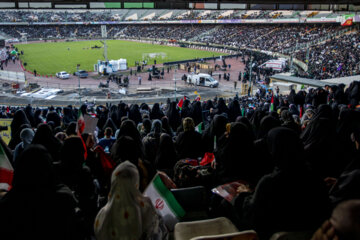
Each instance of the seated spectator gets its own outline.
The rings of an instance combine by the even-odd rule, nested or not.
[[[103,148],[105,152],[109,153],[112,146],[115,141],[115,139],[116,138],[112,137],[113,133],[112,129],[109,127],[108,126],[105,130],[104,138],[100,139],[98,145],[102,147]]]
[[[223,142],[215,151],[216,167],[217,180],[219,184],[226,183],[238,180],[244,180],[244,181],[256,183],[256,167],[260,167],[255,165],[256,161],[256,154],[254,151],[254,145],[251,133],[249,129],[242,123],[232,123],[230,128],[230,132],[225,134]],[[250,162],[249,159],[253,159]]]
[[[23,151],[17,159],[16,163],[12,189],[0,200],[0,209],[1,239],[25,239],[29,238],[36,239],[79,239],[76,233],[77,229],[77,219],[75,214],[76,200],[70,189],[66,186],[57,182],[52,163],[53,161],[48,151],[42,145],[31,145]]]
[[[157,119],[161,119],[164,115],[164,114],[160,108],[160,107],[159,103],[155,103],[152,108],[152,109],[150,113],[150,119],[152,120]]]
[[[194,122],[191,118],[185,118],[183,121],[183,126],[184,132],[182,132],[177,136],[175,145],[179,159],[183,159],[188,158],[196,159],[203,156],[204,155],[203,146],[201,139],[201,134],[195,131],[195,127]]]
[[[96,187],[90,168],[84,164],[85,162],[85,151],[83,143],[80,137],[68,137],[64,142],[64,144],[61,150],[60,157],[61,161],[59,169],[59,177],[62,183],[66,184],[74,193],[78,201],[78,205],[84,218],[84,230],[83,232],[84,236],[89,237],[92,233],[91,225],[96,215],[97,211],[97,204],[98,196],[96,192]]]
[[[17,157],[21,154],[28,145],[30,145],[34,137],[34,133],[35,134],[33,130],[29,128],[26,128],[21,131],[20,136],[21,142],[16,146],[14,151],[13,154],[13,161],[15,162]]]
[[[60,160],[59,158],[60,154],[60,150],[62,146],[61,142],[56,138],[53,135],[51,128],[48,124],[40,124],[38,127],[36,132],[32,141],[32,144],[40,144],[44,146],[49,152],[54,162],[58,162]]]
[[[160,140],[160,136],[162,132],[162,123],[159,119],[155,119],[152,124],[151,132],[145,137],[143,138],[143,142],[145,154],[145,158],[151,163],[154,164]]]
[[[310,230],[314,229],[318,226],[327,218],[329,209],[329,203],[326,188],[323,181],[315,176],[308,170],[304,160],[302,159],[303,151],[298,136],[294,131],[283,127],[279,127],[270,131],[267,138],[268,147],[276,167],[272,173],[264,176],[257,185],[254,193],[247,193],[240,194],[235,203],[235,208],[237,211],[238,217],[236,221],[240,229],[254,229],[259,235],[261,239],[268,239],[273,233],[281,231],[295,231]]]
[[[29,121],[26,116],[25,112],[22,110],[20,109],[16,111],[13,117],[13,119],[10,126],[11,132],[11,139],[9,143],[9,148],[13,150],[16,146],[18,144],[21,142],[20,135],[21,131],[26,127],[22,125],[26,125],[27,128],[31,128],[30,122]]]
[[[139,188],[142,192],[147,186],[155,174],[155,171],[151,164],[143,159],[142,160],[141,147],[131,137],[127,136],[122,136],[117,139],[113,146],[111,150],[111,157],[116,164],[119,164],[123,162],[127,159],[137,167],[140,175],[140,184]]]
[[[166,133],[162,133],[160,137],[159,147],[158,147],[155,161],[154,165],[157,170],[159,170],[163,171],[169,175],[169,176],[173,176],[173,169],[177,161],[177,155],[176,153],[174,144],[172,139],[171,136]]]
[[[141,125],[140,134],[142,139],[148,134],[152,131],[151,130],[152,123],[150,119],[144,118],[142,123]]]
[[[111,187],[108,199],[108,203],[100,210],[96,217],[94,225],[96,240],[122,239],[126,240],[135,239],[168,239],[168,232],[161,218],[157,213],[149,198],[143,196],[139,190],[140,179],[137,167],[129,161],[125,161],[119,165],[113,172],[111,179]]]
[[[301,130],[299,125],[295,123],[294,119],[290,112],[288,110],[284,110],[281,112],[281,116],[282,124],[281,126],[289,128],[293,130],[299,134],[301,133]]]
[[[315,232],[311,240],[321,240],[325,239],[332,240],[341,240],[360,239],[360,200],[356,199],[342,202],[333,210],[332,215],[330,219],[325,221],[321,227]]]

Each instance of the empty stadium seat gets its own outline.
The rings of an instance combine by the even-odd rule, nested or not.
[[[193,187],[174,189],[170,189],[176,199],[186,212],[185,216],[180,221],[192,221],[206,219],[208,218],[208,198],[206,190],[203,186],[197,186]]]
[[[175,226],[174,235],[175,240],[187,240],[191,239],[195,237],[201,237],[215,235],[234,233],[238,233],[238,230],[234,224],[228,219],[224,217],[219,217],[221,218],[210,219],[197,221],[177,223]]]

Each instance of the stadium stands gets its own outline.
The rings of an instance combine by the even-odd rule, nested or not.
[[[280,53],[293,54],[296,58],[305,63],[309,61],[309,71],[305,73],[299,71],[298,75],[303,77],[321,79],[358,75],[360,70],[357,64],[358,60],[359,31],[355,28],[350,28],[347,32],[345,27],[335,24],[313,24],[279,25],[275,24],[267,25],[256,24],[232,25],[197,24],[198,25],[158,24],[113,24],[108,31],[108,38],[135,38],[168,39],[199,42],[207,44],[216,44],[229,46],[241,49],[255,49]],[[100,25],[42,25],[38,26],[10,25],[0,26],[0,32],[19,39],[25,34],[27,40],[48,39],[65,39],[72,38],[85,39],[101,37]],[[155,18],[154,11],[130,10],[124,19],[129,21],[136,18]],[[258,11],[249,14],[266,14]],[[328,63],[323,63],[323,59],[329,59]],[[310,54],[306,53],[311,46]]]
[[[169,19],[177,19],[196,20],[204,19],[208,20],[223,19],[263,19],[286,18],[297,18],[302,17],[313,18],[332,17],[341,16],[344,12],[320,11],[300,11],[300,12],[288,10],[281,11],[245,10],[190,10],[165,10],[153,9],[149,10],[145,9],[138,9],[134,10],[128,9],[122,9],[118,10],[114,9],[103,11],[105,10],[42,10],[36,9],[24,10],[0,10],[0,14],[4,17],[0,19],[1,22],[93,22],[116,21],[124,20],[128,18],[136,12],[138,12],[142,16],[144,12],[155,13],[156,16],[154,20],[166,20],[160,17],[174,11],[173,16]],[[133,21],[140,20],[140,16],[138,19],[132,19]]]
[[[99,105],[87,102],[80,106],[0,106],[0,122],[9,121],[8,128],[0,126],[0,239],[75,239],[79,240],[140,239],[289,239],[305,240],[335,239],[340,240],[359,239],[360,199],[360,81],[354,81],[346,87],[342,84],[312,88],[291,91],[285,95],[261,85],[254,96],[237,96],[227,99],[220,97],[204,100],[180,96],[179,99],[140,105],[121,101]],[[260,65],[269,59],[269,53],[285,53],[298,59],[308,66],[308,71],[296,69],[297,76],[321,80],[325,79],[360,75],[360,31],[357,26],[346,28],[337,23],[310,23],[315,19],[333,19],[344,13],[331,11],[197,10],[124,9],[119,10],[0,10],[0,35],[21,39],[40,40],[101,39],[101,22],[111,22],[107,30],[109,39],[146,39],[185,44],[191,42],[204,48],[213,46],[231,48],[241,53],[240,59],[245,66],[243,83],[248,82],[250,69],[254,72],[252,64]],[[304,20],[296,24],[215,24],[217,20],[275,21],[284,19]],[[0,54],[1,61],[15,60],[20,55],[9,55],[5,47]],[[269,73],[259,69],[256,78],[268,81]],[[149,23],[157,21],[177,20],[185,22],[165,23]],[[207,24],[192,23],[211,21]]]
[[[358,155],[360,138],[359,91],[359,82],[353,82],[346,91],[342,86],[328,86],[324,88],[302,90],[285,96],[269,91],[262,92],[253,97],[235,97],[231,99],[215,99],[202,102],[185,99],[181,109],[177,106],[177,102],[157,103],[152,106],[121,103],[107,106],[83,105],[78,109],[72,106],[40,108],[30,107],[0,107],[1,119],[11,119],[11,138],[8,144],[0,141],[3,156],[0,170],[2,174],[14,171],[14,179],[1,177],[0,219],[3,239],[17,239],[33,235],[43,239],[52,234],[54,239],[89,239],[95,236],[100,240],[112,235],[126,236],[133,227],[138,235],[155,236],[167,239],[169,218],[161,218],[149,201],[142,194],[157,171],[162,171],[160,178],[184,207],[187,218],[194,209],[193,203],[206,202],[205,215],[222,219],[227,218],[233,223],[233,230],[226,232],[206,230],[207,226],[202,225],[200,231],[191,231],[191,226],[209,221],[180,224],[175,228],[176,238],[189,234],[194,237],[251,230],[251,239],[268,239],[278,231],[277,237],[286,232],[306,233],[306,237],[319,228],[338,204],[346,200],[359,198],[358,168]],[[341,233],[354,234],[349,228],[358,218],[358,210],[345,213],[352,217],[345,222],[338,220],[343,211],[335,210],[330,220],[331,224]],[[82,131],[83,120],[94,116],[98,118],[96,128],[82,133],[82,141],[76,131]],[[230,191],[227,196],[211,193],[212,188]],[[222,184],[238,181],[233,192]],[[164,204],[157,200],[154,206],[161,212]],[[38,219],[28,227],[27,216]],[[128,228],[121,231],[117,229],[125,220]],[[325,233],[328,227],[319,229],[314,237]],[[358,208],[357,202],[345,207]],[[204,163],[198,164],[206,152]],[[216,160],[210,165],[212,153]],[[135,228],[141,223],[148,227]],[[31,190],[32,198],[26,197]],[[149,221],[158,223],[149,226]]]

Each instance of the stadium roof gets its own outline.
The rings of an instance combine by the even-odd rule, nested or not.
[[[34,9],[51,8],[86,8],[90,9],[95,8],[150,8],[173,9],[242,9],[247,10],[251,9],[274,10],[283,9],[304,10],[346,10],[344,11],[354,9],[348,6],[360,6],[360,0],[205,0],[201,1],[197,0],[12,0],[0,0],[0,8],[30,8]],[[222,4],[229,5],[226,7],[221,7]],[[142,6],[136,6],[133,4],[139,4]]]
[[[10,2],[42,2],[65,3],[70,3],[77,4],[81,3],[98,2],[193,2],[200,3],[217,2],[246,3],[267,3],[271,4],[282,3],[294,4],[292,3],[313,4],[360,4],[360,0],[207,0],[203,1],[189,0],[14,0]],[[0,2],[9,2],[9,0],[0,0]]]
[[[303,78],[290,76],[279,74],[269,77],[273,80],[277,81],[286,82],[303,85],[307,85],[313,87],[323,87],[326,85],[330,85],[328,84],[330,83],[317,80]]]
[[[83,3],[110,2],[143,2],[166,3],[176,2],[197,3],[237,3],[258,4],[276,4],[281,3],[288,4],[292,4],[296,3],[301,4],[351,4],[360,5],[360,0],[207,0],[203,1],[189,0],[15,0],[11,1],[7,0],[0,0],[0,2],[13,2],[17,3],[34,2],[50,2],[60,4],[79,4]]]

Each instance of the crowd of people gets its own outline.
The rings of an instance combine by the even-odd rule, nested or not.
[[[310,70],[308,73],[300,74],[302,76],[320,79],[325,79],[358,75],[360,74],[359,58],[360,54],[360,36],[358,32],[355,32],[337,37],[325,42],[320,45],[315,45],[308,50],[304,49],[296,53],[296,58],[300,59],[305,62],[307,58],[307,53],[309,50],[309,62]]]
[[[140,105],[121,102],[117,105],[83,105],[78,109],[73,106],[38,108],[29,105],[25,107],[0,107],[1,118],[11,118],[11,138],[8,144],[0,140],[2,152],[10,161],[14,169],[14,176],[11,189],[1,189],[0,210],[1,239],[21,239],[33,237],[39,239],[105,239],[167,239],[170,233],[162,218],[146,196],[142,194],[157,172],[167,177],[167,186],[183,188],[201,185],[207,190],[208,217],[226,216],[241,230],[254,229],[262,239],[268,239],[273,233],[281,231],[316,231],[313,240],[321,239],[330,232],[339,239],[359,239],[359,202],[360,194],[359,190],[360,116],[359,108],[360,94],[360,82],[352,82],[348,88],[342,85],[296,91],[292,90],[289,95],[282,95],[276,91],[261,91],[254,97],[246,96],[229,99],[217,98],[205,101],[194,100],[184,97],[180,107],[179,100],[156,103],[151,106],[144,103]],[[213,187],[239,180],[247,182],[247,188],[240,191],[233,204],[210,191]],[[84,131],[83,116],[96,117],[98,121],[95,129]],[[202,157],[214,154],[214,160],[198,165]],[[340,220],[345,216],[347,220]]]
[[[271,25],[253,25],[249,24],[245,25],[215,25],[209,24],[205,25],[199,24],[179,25],[157,24],[133,25],[130,24],[126,25],[112,25],[108,30],[108,38],[146,38],[180,40],[199,42],[209,44],[217,44],[240,48],[258,49],[268,51],[281,53],[290,49],[328,36],[329,40],[324,41],[314,45],[309,48],[298,48],[294,55],[298,59],[304,63],[308,61],[309,70],[306,72],[299,71],[298,75],[302,77],[320,79],[324,79],[356,75],[360,74],[360,70],[358,65],[359,47],[360,39],[358,30],[352,31],[351,33],[331,38],[330,37],[344,28],[340,25],[326,24]],[[72,25],[46,26],[28,26],[9,25],[5,26],[0,26],[0,31],[16,38],[21,38],[25,32],[28,40],[37,39],[97,38],[101,37],[101,30],[100,25]]]
[[[0,20],[2,22],[31,22],[29,23],[38,22],[46,23],[53,22],[92,22],[115,21],[124,21],[133,14],[137,13],[137,19],[140,20],[140,18],[155,12],[155,16],[151,20],[197,20],[204,19],[208,20],[223,19],[260,19],[287,18],[300,18],[300,11],[286,11],[288,15],[284,16],[282,11],[278,11],[275,13],[270,10],[247,11],[245,10],[234,10],[229,14],[224,15],[228,10],[168,10],[168,12],[164,12],[163,10],[153,9],[138,9],[129,12],[129,9],[90,10],[45,10],[0,10],[0,14],[3,16]],[[172,12],[171,16],[163,18],[163,16],[171,12]],[[333,15],[336,13],[330,13]]]

